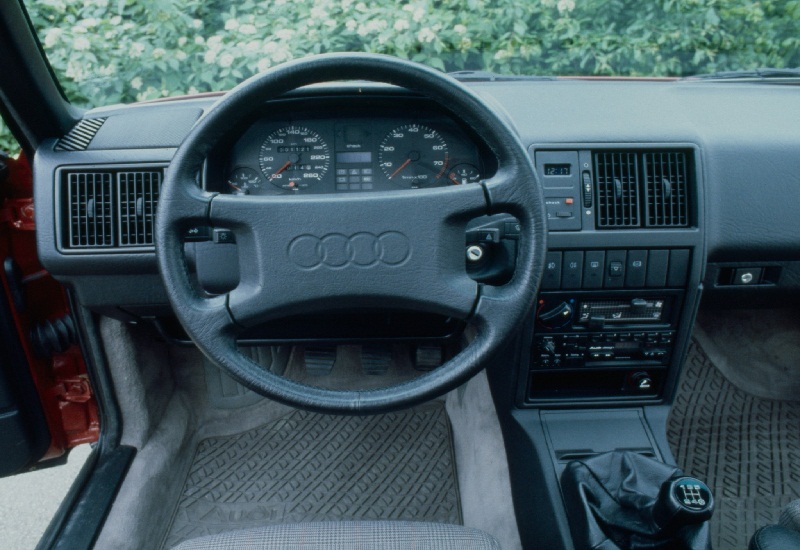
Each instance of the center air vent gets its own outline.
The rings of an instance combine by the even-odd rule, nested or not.
[[[593,152],[594,180],[597,214],[597,228],[607,229],[645,227],[688,227],[690,222],[690,197],[691,171],[686,151],[668,151],[613,151]]]
[[[104,169],[95,171],[62,171],[60,178],[62,203],[61,214],[61,245],[63,249],[77,250],[152,247],[154,243],[154,231],[155,217],[163,176],[163,168],[136,170],[121,168]]]
[[[598,215],[597,227],[605,228],[635,227],[640,225],[639,218],[639,205],[638,158],[636,154],[624,152],[595,153],[594,160]]]
[[[645,185],[647,200],[647,225],[654,227],[688,227],[688,193],[686,155],[682,152],[650,152],[643,154],[644,164]]]

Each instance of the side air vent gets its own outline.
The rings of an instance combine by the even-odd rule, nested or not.
[[[152,247],[154,243],[154,232],[155,216],[164,173],[163,168],[148,167],[143,169],[123,167],[104,168],[82,171],[70,169],[61,170],[59,179],[61,203],[60,212],[60,243],[62,250],[79,252],[94,249],[126,249]]]
[[[155,213],[160,192],[162,177],[162,172],[158,171],[144,172],[126,172],[118,173],[119,223],[120,246],[150,246],[154,244],[153,234]]]
[[[594,195],[596,199],[596,226],[600,229],[620,229],[641,227],[662,228],[688,227],[691,222],[691,198],[694,184],[691,151],[677,150],[664,150],[593,151],[594,177]]]
[[[79,122],[63,137],[57,142],[54,148],[57,151],[81,151],[86,150],[88,146],[100,128],[106,120],[106,118],[95,118],[93,119],[84,119]]]
[[[653,227],[688,227],[688,195],[686,154],[682,152],[650,152],[643,154],[647,213],[646,218],[647,225]]]
[[[85,173],[67,173],[67,211],[69,215],[68,228],[68,247],[78,249],[105,248],[114,246],[113,202],[112,197],[112,174],[107,172],[89,172]]]
[[[594,154],[594,161],[597,213],[597,228],[621,228],[640,226],[639,209],[638,157],[635,153],[623,152],[603,152]]]

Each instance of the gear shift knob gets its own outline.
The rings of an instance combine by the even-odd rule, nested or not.
[[[696,478],[688,477],[679,477],[665,481],[660,488],[659,494],[653,508],[653,517],[657,524],[664,530],[672,530],[688,525],[698,524],[708,520],[713,515],[714,503],[713,496],[709,487]]]

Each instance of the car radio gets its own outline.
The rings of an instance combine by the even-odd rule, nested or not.
[[[542,293],[537,303],[534,334],[530,353],[528,399],[536,400],[562,397],[656,396],[660,391],[667,368],[672,360],[677,333],[677,319],[683,295],[682,291],[663,289],[653,290],[602,292],[592,291],[550,292]]]

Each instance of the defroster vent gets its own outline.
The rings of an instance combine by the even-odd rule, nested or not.
[[[85,151],[100,128],[106,120],[106,118],[95,118],[93,119],[84,119],[80,121],[63,137],[57,142],[54,148],[57,151]]]
[[[599,152],[594,154],[594,161],[597,213],[597,228],[620,228],[635,227],[640,225],[639,207],[638,158],[635,153],[627,152]]]

